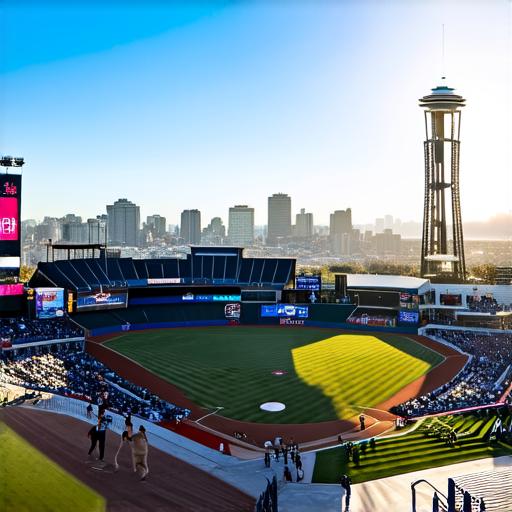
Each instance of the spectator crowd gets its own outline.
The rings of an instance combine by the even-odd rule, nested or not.
[[[512,373],[512,334],[453,330],[428,329],[427,335],[443,339],[471,356],[463,370],[448,383],[436,390],[423,396],[405,402],[391,409],[395,413],[401,416],[411,417],[495,403],[501,398],[503,394],[510,386]]]
[[[161,399],[145,388],[136,385],[123,378],[102,363],[85,352],[60,352],[48,353],[9,360],[0,360],[0,380],[35,390],[60,394],[86,400],[97,405],[101,409],[107,409],[120,414],[130,413],[154,422],[165,420],[181,420],[191,412],[187,409],[183,409]]]
[[[488,297],[484,296],[480,297],[467,296],[467,305],[469,310],[474,312],[496,314],[497,312],[510,310],[510,306],[498,304],[497,300],[492,297]]]
[[[66,318],[47,320],[43,320],[35,319],[31,320],[19,319],[0,319],[0,339],[6,340],[10,341],[13,345],[20,344],[78,337],[83,337],[83,329],[79,327]]]

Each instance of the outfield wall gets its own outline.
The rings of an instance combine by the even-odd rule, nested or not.
[[[230,320],[225,317],[225,303],[210,303],[206,304],[175,304],[144,306],[133,306],[123,310],[85,313],[75,315],[72,319],[88,330],[89,336],[98,336],[127,331],[164,328],[203,327],[229,325]],[[354,331],[379,332],[414,334],[418,333],[416,327],[389,327],[371,326],[347,323],[347,320],[354,310],[354,305],[340,304],[308,304],[308,318],[302,319],[267,317],[261,317],[261,303],[241,303],[241,310],[240,323],[246,325],[288,326],[288,325],[309,327],[345,329]]]

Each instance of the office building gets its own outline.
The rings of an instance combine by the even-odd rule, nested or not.
[[[186,244],[199,245],[201,242],[201,215],[200,211],[196,209],[190,210],[184,210],[181,214],[180,232],[180,236]]]
[[[295,232],[295,236],[301,238],[311,238],[313,235],[313,213],[306,213],[305,209],[301,209],[299,214],[296,214]]]
[[[331,249],[335,255],[347,255],[351,254],[352,220],[351,209],[347,208],[346,210],[338,210],[330,215],[330,223],[329,236],[331,245]]]
[[[166,218],[157,214],[153,214],[155,215],[147,216],[146,222],[146,226],[148,230],[152,233],[153,238],[163,238],[166,234]]]
[[[107,235],[109,243],[113,245],[121,245],[134,247],[138,246],[139,242],[140,216],[140,207],[125,198],[121,198],[112,205],[107,205]]]
[[[267,245],[276,246],[285,239],[291,236],[291,199],[287,194],[277,193],[268,198],[268,222]]]
[[[96,244],[106,244],[106,236],[107,228],[108,216],[104,214],[105,215],[99,215],[95,218],[91,218],[87,220],[87,243]]]
[[[253,245],[254,235],[254,208],[250,208],[246,205],[237,205],[229,208],[228,234],[229,242],[231,245],[239,247],[245,247]]]

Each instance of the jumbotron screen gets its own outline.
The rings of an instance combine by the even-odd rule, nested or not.
[[[19,283],[20,259],[20,225],[19,225],[21,201],[21,175],[1,174],[0,177],[0,296],[3,300],[0,304],[0,309],[12,309],[4,299],[13,296],[21,296],[24,290],[23,285]]]
[[[96,293],[80,293],[77,297],[77,311],[92,310],[114,309],[117,308],[126,308],[128,301],[128,293],[124,291],[119,291],[108,291]]]
[[[0,257],[20,257],[20,227],[21,189],[21,175],[0,174]]]
[[[40,319],[49,319],[63,316],[64,312],[64,288],[36,288],[35,291],[36,316]]]
[[[321,287],[321,276],[318,275],[314,276],[296,276],[296,289],[301,290],[320,291]]]

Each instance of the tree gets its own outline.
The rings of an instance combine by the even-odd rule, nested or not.
[[[27,283],[30,279],[34,273],[36,269],[36,267],[34,267],[26,265],[22,265],[20,268],[20,281],[24,283]]]

